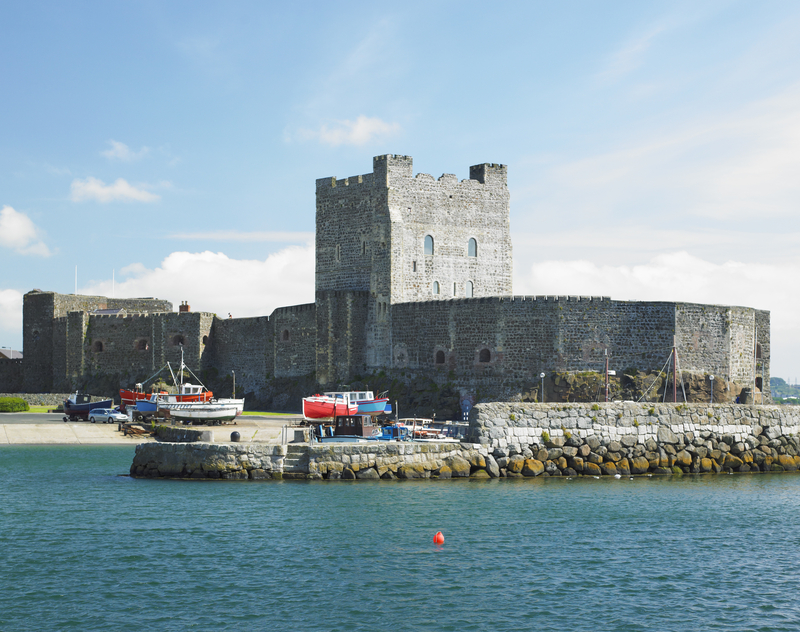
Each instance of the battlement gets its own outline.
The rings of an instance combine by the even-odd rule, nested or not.
[[[439,183],[449,185],[453,185],[458,183],[457,175],[446,173],[436,179],[430,174],[423,173],[413,174],[413,160],[411,156],[388,154],[373,157],[373,172],[339,179],[334,176],[317,179],[316,184],[317,191],[365,184],[370,185],[374,183],[389,185],[394,181],[407,178],[412,178],[417,182]],[[461,181],[462,185],[470,186],[476,184],[507,185],[507,166],[499,163],[484,163],[470,167],[470,177]]]
[[[507,182],[507,166],[502,164],[486,163],[477,165],[470,166],[470,179],[475,180],[483,184],[487,184],[491,183],[498,184],[502,183],[504,186]]]
[[[309,303],[305,304],[276,308],[273,312],[272,315],[273,319],[274,317],[282,314],[303,312],[313,310],[316,308],[316,303]]]

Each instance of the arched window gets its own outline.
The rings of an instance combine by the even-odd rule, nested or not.
[[[175,346],[181,346],[185,344],[185,339],[183,335],[178,334],[172,337],[172,345]]]
[[[438,281],[434,281],[433,284],[433,288],[432,290],[434,295],[439,295],[440,293],[440,286]]]
[[[208,343],[208,335],[204,335],[202,341],[203,345],[207,345]]]
[[[140,351],[144,351],[148,350],[149,345],[147,339],[140,339],[136,341],[136,350]]]
[[[445,355],[444,351],[440,350],[438,350],[435,355],[435,364],[440,365],[445,363]]]
[[[424,242],[424,255],[434,255],[434,238],[430,235],[426,235]]]
[[[467,281],[465,291],[465,296],[468,298],[472,298],[474,294],[474,289],[473,282],[471,281]]]
[[[289,341],[290,339],[290,333],[288,329],[284,329],[281,334],[281,340],[284,341]]]
[[[489,363],[491,359],[491,353],[488,347],[480,350],[479,357],[479,363]]]
[[[95,352],[102,352],[104,348],[102,341],[97,341],[93,342],[92,351]]]
[[[475,238],[470,238],[468,242],[468,257],[477,257],[477,242]]]

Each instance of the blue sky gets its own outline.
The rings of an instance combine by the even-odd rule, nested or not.
[[[73,293],[77,265],[79,292],[187,300],[194,309],[244,316],[267,314],[280,305],[313,301],[314,180],[370,172],[372,156],[388,153],[413,155],[415,172],[467,176],[472,163],[501,162],[509,166],[515,293],[607,295],[617,299],[676,300],[751,306],[772,311],[772,373],[793,380],[800,375],[800,299],[793,289],[800,272],[800,4],[793,2],[533,2],[519,3],[429,2],[381,3],[133,2],[4,2],[0,13],[0,347],[21,347],[22,295],[31,288]]]

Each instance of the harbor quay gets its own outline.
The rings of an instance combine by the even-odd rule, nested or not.
[[[796,472],[800,466],[800,412],[791,407],[769,406],[613,402],[605,404],[480,403],[472,409],[466,442],[387,442],[339,443],[213,442],[212,432],[180,429],[168,432],[161,441],[138,445],[130,471],[133,477],[246,480],[297,479],[323,480],[358,479],[370,480],[578,476],[669,475],[712,473]]]

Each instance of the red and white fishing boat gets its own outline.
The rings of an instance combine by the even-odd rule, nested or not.
[[[171,394],[161,390],[158,394],[160,400],[175,403],[202,402],[209,402],[213,397],[213,393],[205,388],[202,384],[198,385],[183,383],[183,370],[187,368],[191,372],[185,364],[183,358],[183,348],[181,348],[181,362],[179,370],[181,378],[179,383],[176,379],[169,363],[144,382],[146,383],[158,376],[164,369],[168,369],[179,393]],[[127,389],[120,389],[120,410],[125,412],[127,406],[133,406],[143,400],[149,400],[152,394],[144,392],[143,383],[138,383],[133,390]]]
[[[302,399],[303,414],[306,419],[319,420],[332,420],[339,416],[350,416],[358,414],[358,403],[351,403],[339,394],[333,395],[316,395]]]

